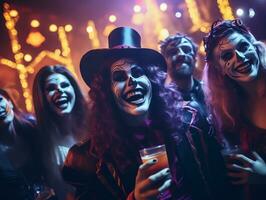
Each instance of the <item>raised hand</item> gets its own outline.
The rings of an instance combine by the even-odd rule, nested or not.
[[[231,170],[228,174],[230,177],[237,178],[237,181],[232,181],[232,183],[238,185],[247,183],[250,176],[256,176],[265,177],[266,180],[266,164],[264,160],[255,152],[252,152],[254,159],[251,159],[242,154],[239,154],[231,155],[229,160],[234,162],[230,162],[230,164],[227,164],[227,168]]]
[[[150,175],[148,171],[150,167],[156,164],[157,163],[157,159],[153,159],[148,161],[141,165],[140,165],[136,179],[134,194],[136,200],[145,200],[149,199],[150,200],[154,199],[158,199],[158,196],[163,192],[169,188],[171,184],[171,176],[169,168],[166,168],[159,171],[154,174]]]

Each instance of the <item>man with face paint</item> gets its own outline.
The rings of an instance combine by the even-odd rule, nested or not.
[[[34,124],[33,117],[32,117],[21,112],[16,106],[8,93],[4,90],[0,88],[0,199],[27,200],[33,199],[37,197],[37,192],[41,190],[41,178],[40,169],[38,165],[38,158],[39,154],[37,154],[38,150],[35,145],[35,138],[34,136],[37,132]]]
[[[204,115],[206,116],[206,112],[204,96],[201,84],[199,81],[194,78],[193,73],[195,69],[196,63],[197,50],[198,48],[196,44],[192,40],[192,39],[185,35],[179,33],[169,36],[164,40],[160,42],[161,52],[165,58],[167,63],[167,78],[165,84],[167,85],[171,84],[175,84],[178,91],[182,94],[183,100],[190,104],[193,107],[200,111]]]
[[[179,93],[173,88],[164,86],[166,75],[166,64],[162,55],[154,50],[140,47],[140,36],[134,29],[127,27],[120,27],[113,30],[108,37],[110,49],[95,49],[88,52],[82,57],[80,65],[82,77],[90,88],[91,108],[91,127],[88,141],[73,146],[69,152],[63,168],[64,179],[76,187],[76,198],[81,200],[92,199],[102,200],[107,199],[117,199],[140,200],[157,199],[192,200],[228,199],[223,195],[225,187],[223,178],[225,170],[215,166],[216,163],[222,163],[222,158],[219,153],[213,137],[202,127],[194,128],[194,124],[199,118],[194,108],[189,108],[186,116],[181,115],[183,111],[178,104],[180,97]],[[139,153],[140,149],[162,144],[166,146],[170,166],[149,174],[147,170],[157,163],[158,159],[152,159],[142,164]],[[206,154],[209,149],[210,155]],[[203,142],[208,140],[208,143]]]
[[[266,49],[264,44],[256,39],[243,23],[239,20],[226,21],[218,21],[213,24],[210,33],[204,38],[207,64],[206,66],[204,79],[207,84],[206,90],[208,98],[208,102],[211,108],[217,128],[222,138],[226,148],[237,145],[241,147],[241,152],[235,155],[231,155],[227,165],[228,169],[228,174],[234,185],[243,187],[245,199],[257,199],[255,200],[265,199],[266,177],[266,119],[265,114],[266,110],[265,106],[266,100]]]
[[[71,194],[73,192],[73,188],[64,182],[61,175],[60,169],[63,164],[69,148],[74,144],[81,140],[87,131],[88,129],[88,106],[76,81],[73,76],[66,67],[59,65],[55,65],[53,66],[44,66],[36,75],[33,86],[33,99],[41,143],[40,147],[42,154],[42,164],[44,168],[47,185],[55,190],[55,194],[59,200],[65,200],[67,195]]]

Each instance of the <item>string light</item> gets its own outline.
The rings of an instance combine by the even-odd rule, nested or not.
[[[66,32],[68,32],[72,31],[73,28],[71,24],[67,24],[67,26],[66,24],[64,28]]]
[[[87,26],[86,30],[88,33],[89,39],[90,39],[92,44],[92,48],[98,48],[100,46],[100,42],[98,37],[98,33],[95,27],[95,25],[93,21],[91,20],[89,20]]]
[[[210,24],[202,19],[199,12],[198,7],[195,1],[196,0],[185,0],[191,20],[193,24],[192,29],[191,27],[191,32],[195,32],[195,31],[199,30],[203,32],[208,32]]]
[[[141,12],[141,6],[139,5],[135,5],[133,8],[134,12],[137,13]]]
[[[24,55],[21,50],[21,45],[20,45],[17,37],[18,33],[16,29],[15,30],[15,25],[18,19],[19,15],[18,11],[10,10],[10,5],[4,2],[4,11],[3,15],[6,23],[6,27],[8,31],[15,62],[5,58],[0,58],[0,64],[1,64],[10,68],[17,70],[19,75],[18,75],[22,89],[22,93],[25,100],[25,106],[27,111],[32,112],[33,107],[32,104],[32,97],[28,81],[28,75],[34,73],[34,67],[40,63],[45,57],[49,57],[60,63],[64,65],[76,76],[72,62],[70,54],[70,50],[67,38],[64,28],[60,25],[58,29],[57,26],[53,24],[48,28],[52,27],[57,28],[52,30],[58,30],[58,34],[59,38],[62,48],[62,56],[54,52],[47,51],[43,51],[38,54],[29,65],[23,65],[23,59],[28,62],[32,59],[31,55],[27,54]]]
[[[109,21],[112,23],[114,23],[117,19],[118,18],[114,15],[110,15],[109,17]]]
[[[218,7],[220,11],[220,13],[221,13],[224,20],[233,20],[235,18],[233,14],[233,12],[228,0],[217,0]]]
[[[159,40],[163,40],[167,37],[169,36],[169,31],[167,29],[163,28],[164,29],[161,29],[160,33]]]
[[[57,26],[54,24],[52,24],[49,26],[49,30],[52,32],[56,32],[57,30]]]
[[[167,5],[166,3],[161,3],[160,6],[160,10],[164,12],[166,11],[168,6]]]
[[[26,62],[30,62],[32,60],[32,56],[30,54],[26,54],[24,55],[24,59]]]
[[[30,25],[34,28],[36,28],[40,26],[40,22],[38,20],[34,19],[35,20],[32,20]]]

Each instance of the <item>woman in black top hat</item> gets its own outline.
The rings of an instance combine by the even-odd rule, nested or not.
[[[109,37],[109,49],[97,49],[89,51],[81,58],[81,73],[85,81],[90,87],[90,95],[92,102],[91,128],[88,141],[74,146],[69,151],[63,170],[64,179],[76,187],[76,199],[83,199],[179,199],[225,199],[225,179],[222,161],[215,142],[207,130],[202,129],[210,126],[195,127],[195,123],[200,117],[194,109],[188,108],[181,109],[178,103],[180,96],[174,89],[164,87],[166,64],[161,54],[153,50],[140,47],[140,36],[136,31],[128,27],[121,27],[112,31]],[[169,161],[169,168],[164,168],[151,174],[147,173],[150,167],[157,164],[158,160],[150,160],[142,164],[139,154],[140,149],[165,143]]]

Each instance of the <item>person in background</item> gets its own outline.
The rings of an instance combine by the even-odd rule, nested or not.
[[[108,37],[110,48],[91,50],[82,57],[80,66],[82,77],[90,88],[89,94],[92,102],[91,116],[91,128],[88,141],[74,145],[69,152],[62,171],[65,180],[76,187],[76,199],[95,199],[99,200],[108,199],[134,199],[138,200],[153,199],[179,199],[194,200],[227,199],[225,169],[222,165],[223,161],[212,135],[205,127],[195,127],[194,124],[199,118],[197,110],[187,107],[183,109],[179,105],[180,94],[173,88],[164,86],[166,75],[166,64],[162,55],[154,50],[140,47],[140,35],[133,29],[129,27],[120,27],[113,30]],[[139,153],[140,149],[162,144],[166,145],[169,163],[169,167],[163,167],[152,172],[148,172],[160,161],[153,158],[142,164]]]
[[[266,114],[265,116],[266,109],[265,105],[266,101],[266,51],[265,44],[257,40],[242,22],[238,19],[234,20],[217,21],[213,24],[209,34],[204,38],[207,65],[206,65],[204,79],[207,100],[213,115],[213,120],[219,133],[221,139],[224,143],[225,147],[229,149],[237,146],[241,148],[235,154],[231,154],[227,160],[228,174],[231,177],[232,183],[238,186],[243,186],[244,190],[243,199],[257,199],[255,200],[265,199],[266,177]]]
[[[0,199],[11,200],[31,200],[35,199],[42,188],[41,182],[42,183],[40,167],[38,164],[38,150],[35,144],[35,142],[37,131],[35,124],[34,117],[21,111],[15,104],[10,95],[4,89],[0,89]]]
[[[71,194],[72,188],[63,181],[60,170],[65,160],[69,147],[81,140],[82,140],[85,134],[88,130],[88,105],[82,94],[81,90],[73,76],[66,67],[59,65],[52,66],[44,66],[36,75],[33,86],[33,99],[39,133],[41,139],[42,155],[42,164],[44,167],[46,182],[54,189],[55,193],[59,200],[63,200],[66,199],[68,194]]]
[[[167,64],[167,78],[165,83],[166,85],[173,84],[177,87],[177,90],[181,93],[184,103],[188,104],[198,110],[203,116],[207,116],[206,106],[204,98],[204,94],[202,88],[202,83],[196,79],[193,75],[196,65],[196,60],[198,47],[193,41],[192,39],[185,35],[180,33],[176,33],[178,34],[168,36],[166,39],[160,42],[160,48],[162,54],[166,60]]]

